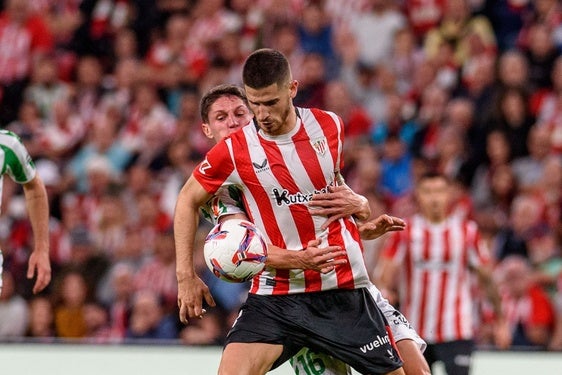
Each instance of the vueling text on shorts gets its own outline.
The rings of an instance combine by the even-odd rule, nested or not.
[[[390,343],[390,339],[388,335],[383,336],[385,337],[381,337],[377,334],[377,338],[370,343],[363,345],[360,349],[364,354],[368,351],[374,350],[374,349],[384,345],[384,344],[388,344]]]

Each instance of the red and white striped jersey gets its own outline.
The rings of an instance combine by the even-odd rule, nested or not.
[[[481,241],[476,223],[456,217],[451,217],[439,224],[430,223],[420,215],[414,215],[407,223],[406,230],[394,233],[382,255],[403,266],[399,279],[400,308],[423,339],[430,343],[438,343],[472,338],[474,333],[473,322],[473,307],[471,289],[470,267],[480,267],[489,261],[489,254]]]
[[[305,248],[308,242],[315,238],[323,238],[321,246],[338,245],[347,250],[348,263],[327,274],[323,274],[310,270],[283,270],[267,268],[253,279],[250,292],[258,294],[285,294],[337,289],[352,289],[369,285],[368,276],[362,255],[362,246],[357,228],[352,218],[342,219],[334,223],[325,232],[320,229],[327,217],[314,214],[306,205],[314,193],[326,191],[328,186],[335,184],[336,174],[342,166],[343,125],[341,119],[333,113],[319,110],[298,108],[300,114],[295,127],[290,133],[275,137],[267,136],[253,126],[247,126],[218,143],[194,171],[194,176],[210,194],[215,194],[221,186],[235,185],[241,190],[246,213],[265,235],[270,243],[285,249],[298,250]]]

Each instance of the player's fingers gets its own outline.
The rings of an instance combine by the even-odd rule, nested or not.
[[[342,215],[335,215],[327,218],[327,220],[322,224],[321,229],[324,230],[328,228],[331,223],[335,221],[340,219],[341,217],[345,217]]]
[[[179,317],[180,321],[184,324],[188,324],[189,321],[187,317],[187,308],[185,304],[178,300],[179,308],[180,306]]]
[[[311,240],[307,243],[307,247],[318,247],[316,246],[320,245],[321,241],[319,238],[314,238],[316,239]]]
[[[216,304],[210,292],[208,290],[204,293],[204,297],[207,304],[212,307],[216,306]]]
[[[37,278],[33,288],[33,293],[36,294],[43,290],[50,282],[51,280],[51,274],[50,270],[38,270],[37,274]]]

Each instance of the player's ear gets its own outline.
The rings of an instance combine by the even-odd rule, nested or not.
[[[293,99],[295,98],[298,91],[298,81],[293,79],[289,84],[290,95],[291,99]]]
[[[212,139],[214,138],[210,128],[208,124],[206,123],[202,123],[202,130],[204,134],[207,138]]]

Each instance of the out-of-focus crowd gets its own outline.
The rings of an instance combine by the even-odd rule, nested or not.
[[[153,342],[220,345],[248,286],[219,281],[207,271],[200,250],[195,261],[218,304],[202,319],[183,327],[177,318],[177,293],[172,218],[177,193],[196,163],[212,145],[201,133],[198,107],[200,95],[218,83],[241,83],[241,66],[247,54],[259,47],[274,47],[288,56],[300,88],[294,104],[331,110],[342,116],[346,127],[345,178],[353,190],[370,198],[373,214],[389,213],[405,218],[417,210],[411,194],[418,175],[430,168],[439,170],[455,181],[455,213],[476,221],[491,252],[506,314],[516,338],[523,334],[525,348],[562,350],[562,56],[562,6],[558,0],[112,0],[3,0],[0,16],[0,125],[18,134],[26,145],[49,192],[51,214],[50,222],[53,281],[47,291],[32,296],[25,271],[32,236],[20,188],[8,180],[4,185],[0,231],[0,242],[4,257],[4,285],[0,302],[0,340],[85,340],[91,342]],[[490,345],[490,310],[484,301],[478,314],[478,345]],[[364,244],[369,269],[373,270],[384,239]],[[199,243],[210,228],[202,223]]]

